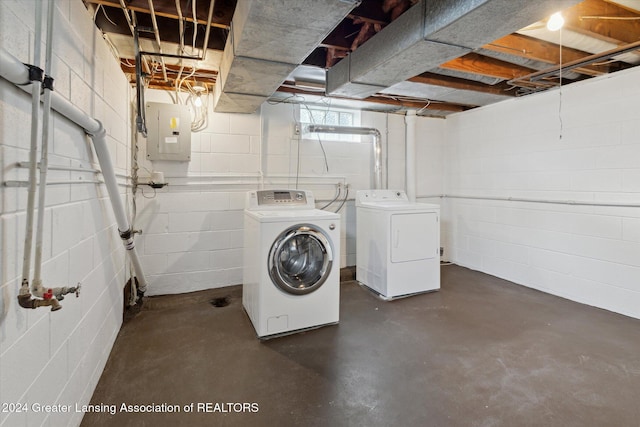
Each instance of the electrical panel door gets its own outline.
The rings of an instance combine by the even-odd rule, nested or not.
[[[189,161],[191,156],[191,113],[186,105],[147,102],[146,107],[147,149],[147,158],[150,160],[160,160]]]

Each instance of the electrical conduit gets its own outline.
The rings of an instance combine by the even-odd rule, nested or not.
[[[406,191],[409,201],[413,203],[416,201],[416,133],[415,129],[416,123],[416,110],[407,110],[405,118],[405,122],[406,130],[405,134],[406,142],[406,150],[405,154],[406,160]]]

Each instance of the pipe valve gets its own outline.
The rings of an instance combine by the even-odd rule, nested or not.
[[[72,293],[75,293],[76,297],[79,297],[80,283],[75,287],[66,287],[56,288],[54,292],[53,292],[55,296],[59,301],[63,300],[65,295]]]

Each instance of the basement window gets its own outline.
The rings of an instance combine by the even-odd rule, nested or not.
[[[353,142],[361,142],[362,135],[310,133],[306,130],[308,125],[314,124],[319,125],[340,126],[355,127],[360,126],[360,111],[355,110],[309,107],[302,105],[300,107],[300,119],[302,131],[302,137],[305,139],[317,139],[318,137],[323,140]]]

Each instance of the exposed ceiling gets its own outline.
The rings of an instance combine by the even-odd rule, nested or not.
[[[140,75],[147,87],[171,89],[194,87],[197,81],[215,94],[214,110],[230,112],[252,112],[267,99],[291,102],[321,102],[331,97],[333,105],[347,104],[361,108],[391,111],[411,108],[419,110],[420,115],[439,117],[574,82],[640,65],[640,0],[542,0],[533,2],[524,0],[296,0],[83,0],[94,13],[95,21],[120,58],[123,70],[134,84],[136,80],[136,52],[133,33],[139,34]],[[550,15],[561,9],[566,23],[560,31],[548,31],[546,22]],[[208,26],[206,55],[202,56]]]

